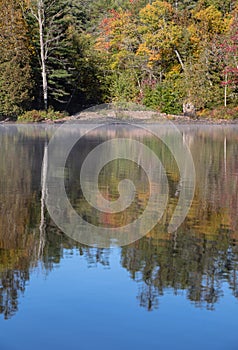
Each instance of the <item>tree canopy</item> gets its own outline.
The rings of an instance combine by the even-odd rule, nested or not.
[[[63,0],[58,1],[38,0],[0,0],[0,7],[2,15],[0,21],[0,46],[1,50],[0,65],[0,117],[16,117],[24,111],[32,109],[45,109],[52,107],[57,110],[73,113],[93,104],[117,101],[130,101],[143,104],[162,112],[178,114],[182,113],[184,103],[191,103],[198,112],[215,108],[237,106],[237,28],[238,2],[233,0],[164,1],[128,0],[87,1]]]

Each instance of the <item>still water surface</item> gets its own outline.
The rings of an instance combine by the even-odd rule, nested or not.
[[[41,166],[47,143],[54,130],[54,126],[7,125],[0,127],[1,150],[0,155],[0,322],[0,350],[31,349],[145,349],[238,349],[237,317],[238,313],[238,126],[179,126],[192,153],[196,171],[196,186],[194,200],[186,219],[176,232],[171,234],[167,232],[168,223],[177,204],[179,192],[179,173],[175,162],[168,149],[150,135],[142,133],[136,128],[123,125],[110,125],[86,136],[73,148],[66,165],[65,176],[66,191],[75,210],[90,223],[107,227],[125,225],[142,212],[148,199],[148,183],[145,172],[134,163],[126,160],[111,161],[100,173],[99,182],[100,190],[107,199],[114,200],[118,197],[117,186],[119,181],[125,178],[132,178],[137,190],[134,202],[124,213],[111,215],[96,211],[85,201],[80,188],[79,172],[86,155],[97,145],[112,137],[129,137],[142,141],[160,157],[165,167],[169,183],[170,193],[167,209],[158,225],[145,237],[127,246],[114,248],[95,248],[86,246],[74,241],[61,232],[48,215],[42,197]]]

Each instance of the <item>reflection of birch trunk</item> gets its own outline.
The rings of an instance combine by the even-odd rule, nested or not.
[[[45,203],[47,192],[46,179],[47,175],[48,157],[48,147],[47,142],[45,142],[44,151],[44,155],[42,164],[41,177],[41,219],[39,228],[40,234],[39,244],[38,253],[38,259],[42,256],[44,247],[45,245]]]
[[[226,177],[227,169],[227,139],[225,135],[224,140],[224,167],[225,175]]]
[[[173,251],[173,256],[177,255],[176,254],[177,244],[177,234],[178,234],[176,229],[173,239],[174,240]]]

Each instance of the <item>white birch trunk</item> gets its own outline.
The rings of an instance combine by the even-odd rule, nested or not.
[[[42,257],[43,252],[45,244],[45,204],[47,193],[47,185],[46,187],[47,180],[46,182],[47,177],[48,157],[48,147],[47,142],[45,142],[44,151],[44,155],[42,164],[41,181],[41,219],[39,229],[40,233],[40,237],[38,251],[38,259]]]
[[[37,17],[39,26],[40,46],[40,52],[41,66],[43,93],[44,109],[47,110],[48,108],[48,85],[47,81],[46,64],[45,44],[44,39],[44,5],[42,0],[38,0],[38,15]]]
[[[226,72],[225,78],[225,82],[224,95],[224,106],[227,107],[227,88],[228,76]]]

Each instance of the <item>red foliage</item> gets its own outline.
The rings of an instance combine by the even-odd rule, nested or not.
[[[224,39],[224,41],[220,46],[221,51],[220,56],[221,61],[224,68],[223,73],[225,77],[225,82],[224,80],[221,84],[224,86],[229,86],[234,87],[237,85],[238,81],[238,21],[237,17],[234,17],[233,23],[231,27],[230,32]]]

